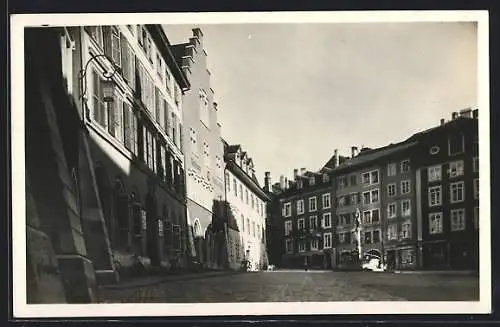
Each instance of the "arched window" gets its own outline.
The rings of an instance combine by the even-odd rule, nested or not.
[[[196,218],[193,225],[194,235],[196,237],[203,237],[204,234],[203,234],[201,225],[198,218]]]

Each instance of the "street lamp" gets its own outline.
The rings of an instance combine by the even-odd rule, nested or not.
[[[87,100],[86,96],[87,90],[87,73],[89,65],[98,58],[106,58],[111,65],[113,69],[107,70],[103,73],[104,79],[101,83],[102,90],[103,94],[103,102],[113,102],[113,96],[115,83],[113,82],[113,78],[116,73],[121,72],[121,68],[106,54],[99,54],[95,55],[91,54],[91,58],[87,61],[84,67],[79,74],[79,79],[82,85],[82,94],[81,96],[84,108],[88,116],[89,112],[86,104]]]

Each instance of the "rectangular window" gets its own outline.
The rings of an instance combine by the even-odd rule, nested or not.
[[[396,171],[396,163],[390,163],[389,165],[388,163],[387,170],[387,175],[390,176],[395,176],[397,172]]]
[[[442,219],[442,213],[438,212],[440,213],[430,213],[429,216],[429,233],[432,234],[438,234],[442,233],[443,222]]]
[[[108,112],[108,108],[104,100],[103,92],[101,84],[101,79],[99,74],[96,70],[92,70],[93,74],[92,84],[93,86],[92,92],[93,106],[93,118],[98,124],[104,128],[107,128]]]
[[[410,193],[410,180],[403,180],[405,181],[401,181],[401,194],[406,194]]]
[[[350,175],[350,185],[352,186],[356,186],[357,184],[357,175]]]
[[[456,203],[464,201],[464,182],[458,182],[454,183],[450,183],[450,202],[452,203]]]
[[[379,171],[377,170],[373,170],[375,171],[366,172],[362,174],[362,183],[365,185],[379,184]]]
[[[290,217],[291,215],[291,203],[289,202],[284,204],[284,216],[286,217]]]
[[[368,190],[368,192],[363,192],[363,203],[366,204],[370,204],[371,202],[371,194]]]
[[[438,186],[429,187],[428,194],[429,207],[438,206],[442,204],[442,202],[441,187],[440,185]]]
[[[306,248],[305,250],[305,242],[303,241],[299,241],[298,244],[298,248],[299,252],[305,252]]]
[[[239,188],[240,200],[243,201],[243,188],[242,184],[239,184]]]
[[[103,45],[103,35],[102,26],[86,26],[85,29],[93,40],[100,46],[102,47]]]
[[[348,186],[348,181],[347,176],[339,176],[338,179],[338,189],[342,189]]]
[[[324,228],[330,228],[331,226],[331,213],[324,213],[323,216],[323,224]]]
[[[367,244],[371,244],[372,242],[372,232],[370,231],[364,233],[364,243]]]
[[[304,218],[301,218],[297,220],[297,226],[299,230],[304,230],[305,228],[305,222]]]
[[[323,174],[322,179],[323,183],[326,183],[330,181],[330,178],[328,174]]]
[[[285,228],[284,233],[285,231],[285,236],[287,236],[291,234],[292,228],[292,221],[288,220],[286,221],[285,222]]]
[[[304,212],[304,199],[303,201],[302,199],[297,201],[297,214],[303,214]]]
[[[137,132],[138,128],[137,123],[137,117],[134,112],[132,107],[128,102],[123,102],[123,134],[124,146],[130,151],[137,156]]]
[[[231,190],[231,185],[230,176],[228,172],[225,172],[225,183],[227,192],[230,192]]]
[[[117,28],[116,27],[112,27],[111,40],[111,56],[113,61],[117,66],[122,67],[121,53],[120,34]]]
[[[456,210],[451,210],[450,217],[451,215],[451,231],[458,231],[465,230],[465,209],[454,209]]]
[[[380,221],[380,213],[379,209],[373,209],[372,212],[372,222],[375,223]]]
[[[309,211],[316,211],[317,209],[316,197],[310,197],[309,200]]]
[[[449,155],[456,155],[464,152],[464,138],[462,134],[457,134],[449,137],[448,141],[449,149]]]
[[[310,246],[311,250],[318,250],[318,243],[317,239],[314,239],[310,241]]]
[[[315,216],[310,216],[309,219],[309,226],[310,230],[314,230],[317,229],[317,216],[313,215]]]
[[[405,217],[410,216],[411,214],[411,200],[408,199],[406,200],[401,201],[402,212],[402,216]]]
[[[473,160],[473,172],[479,172],[479,159],[478,157],[474,157]]]
[[[404,264],[412,264],[414,261],[415,255],[415,251],[412,249],[405,249],[401,251],[401,263]]]
[[[233,180],[233,184],[234,194],[237,198],[238,194],[237,181],[235,177]]]
[[[245,189],[245,195],[246,203],[248,206],[249,202],[249,194],[248,189]]]
[[[397,226],[396,224],[392,224],[388,226],[387,231],[387,236],[388,240],[396,240],[397,238]]]
[[[463,160],[458,161],[452,162],[449,165],[449,174],[451,178],[453,177],[462,176],[464,173],[464,164]]]
[[[442,173],[442,169],[441,165],[437,165],[437,166],[428,167],[428,182],[440,181],[442,177],[441,178]]]
[[[372,212],[369,210],[363,212],[363,223],[368,224],[372,223],[371,222],[371,216]]]
[[[373,241],[374,245],[376,243],[380,243],[380,232],[379,230],[375,230],[374,232],[373,230]]]
[[[331,208],[331,200],[330,193],[327,193],[322,195],[322,205],[323,209],[326,209]]]
[[[402,224],[401,234],[401,238],[404,239],[412,238],[411,237],[411,223],[407,222],[406,222]]]
[[[293,241],[290,239],[286,239],[285,244],[287,254],[288,253],[292,253],[293,251]]]
[[[248,235],[252,234],[251,233],[251,228],[250,219],[248,218],[246,219],[247,223],[248,224],[246,224],[248,228]]]
[[[396,195],[396,184],[392,183],[393,184],[388,184],[387,187],[387,193],[389,197],[392,197]]]
[[[358,204],[359,194],[357,193],[352,193],[351,195],[350,193],[349,199],[351,200],[349,200],[352,205]]]
[[[363,173],[362,176],[362,182],[365,186],[366,185],[370,184],[370,174],[368,171],[367,173]]]
[[[410,171],[410,160],[403,160],[401,163],[401,171],[402,173],[406,173],[406,172]]]
[[[390,203],[387,208],[388,214],[388,218],[392,218],[396,217],[397,209],[397,204],[395,203]]]
[[[252,222],[252,234],[255,238],[256,234],[256,226],[255,222]]]
[[[371,193],[371,203],[378,203],[379,201],[379,191],[377,188],[376,190],[372,190]]]
[[[325,233],[323,236],[323,247],[326,248],[331,248],[332,246],[332,234],[330,233]]]

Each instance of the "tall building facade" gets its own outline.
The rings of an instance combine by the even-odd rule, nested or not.
[[[185,266],[187,261],[186,196],[184,174],[184,157],[182,151],[182,95],[189,87],[189,82],[177,64],[169,42],[160,25],[128,25],[124,26],[88,26],[83,29],[81,54],[88,65],[85,71],[84,85],[85,91],[85,123],[89,133],[91,154],[95,167],[95,176],[102,209],[110,242],[118,262],[123,265],[119,258],[127,259],[132,254],[145,256],[155,265]]]
[[[88,302],[96,299],[95,284],[118,282],[121,275],[127,274],[140,257],[153,266],[177,267],[187,265],[187,247],[186,200],[182,146],[182,93],[189,88],[189,82],[176,62],[168,40],[160,25],[125,25],[121,26],[94,26],[33,29],[27,41],[27,118],[27,165],[30,178],[29,191],[34,202],[34,226],[39,223],[52,244],[60,268],[68,302]],[[48,170],[59,169],[58,175],[36,172],[37,164],[43,162]],[[44,127],[29,128],[31,122],[37,126],[39,121],[46,121]],[[62,186],[54,192],[51,187]],[[47,104],[42,107],[37,101]]]
[[[194,239],[195,257],[205,266],[215,268],[219,267],[221,253],[214,250],[219,247],[214,244],[215,231],[213,223],[214,215],[214,201],[222,201],[224,194],[224,151],[221,139],[221,126],[218,121],[217,114],[217,105],[214,101],[214,92],[210,84],[210,72],[207,67],[207,54],[203,47],[203,32],[197,28],[192,30],[193,34],[187,43],[174,45],[174,52],[184,73],[190,81],[191,90],[184,95],[183,102],[184,112],[183,116],[184,128],[182,132],[187,182],[187,208],[189,223],[193,231]]]
[[[479,256],[479,170],[478,109],[466,109],[459,112],[454,112],[449,122],[442,119],[440,125],[420,133],[415,134],[412,138],[417,140],[419,144],[415,159],[417,164],[416,179],[417,186],[416,191],[419,248],[422,254],[422,267],[430,269],[442,268],[463,269],[477,269]]]
[[[227,249],[228,267],[232,269],[240,269],[242,262],[247,262],[249,269],[255,271],[263,269],[268,266],[268,259],[266,245],[266,208],[267,204],[270,199],[264,190],[260,186],[256,177],[254,163],[251,157],[244,151],[240,145],[230,145],[225,142],[225,152],[224,159],[226,163],[225,174],[225,200],[228,204],[227,209],[231,211],[226,214],[232,219],[228,219],[227,238]]]
[[[330,269],[335,265],[334,242],[335,231],[333,197],[334,186],[329,174],[325,171],[314,172],[303,169],[294,169],[293,179],[289,181],[282,176],[280,178],[280,193],[276,195],[279,202],[280,216],[278,220],[283,228],[275,228],[276,232],[282,231],[281,245],[282,255],[279,266],[291,268],[319,268]]]

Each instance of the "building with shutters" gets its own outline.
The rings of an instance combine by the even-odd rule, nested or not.
[[[222,244],[214,220],[222,217],[215,216],[217,201],[223,200],[224,194],[224,151],[221,139],[221,126],[218,120],[217,104],[214,100],[214,93],[210,83],[211,73],[207,68],[208,58],[203,46],[203,32],[198,28],[194,28],[191,37],[188,42],[174,45],[173,50],[184,75],[190,80],[190,91],[183,96],[183,123],[185,127],[182,131],[187,193],[187,212],[189,223],[193,235],[194,257],[205,267],[216,269],[221,268],[224,261],[224,251],[221,252]]]
[[[116,261],[123,265],[122,259],[135,254],[148,258],[152,265],[187,266],[187,241],[186,198],[182,141],[182,125],[183,115],[182,94],[189,89],[189,82],[178,65],[167,37],[160,25],[125,25],[121,26],[87,26],[81,30],[81,55],[87,64],[83,86],[87,91],[85,95],[85,125],[89,134],[91,156],[94,164],[97,188],[110,242]]]
[[[54,254],[46,259],[54,276],[59,273],[65,295],[60,301],[83,303],[94,301],[96,284],[116,283],[140,257],[143,263],[169,268],[186,266],[188,261],[185,181],[182,142],[182,95],[189,87],[189,83],[175,59],[169,42],[160,25],[124,25],[116,26],[54,27],[29,29],[26,40],[26,113],[27,121],[26,164],[29,177],[28,195],[32,204],[28,221],[36,231],[28,244],[29,259],[33,264],[30,284],[34,302],[47,300],[38,298],[36,288],[43,284],[43,276],[36,276],[41,270],[35,265],[40,262],[38,248],[43,243],[45,253]]]
[[[255,168],[253,160],[250,156],[239,144],[231,145],[224,141],[225,179],[225,200],[228,204],[226,214],[228,218],[226,235],[227,239],[227,257],[228,267],[235,270],[240,268],[243,261],[248,262],[248,268],[253,271],[266,269],[268,262],[268,258],[266,246],[266,207],[270,198],[259,184],[255,174]]]

